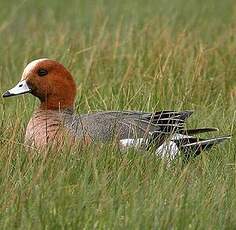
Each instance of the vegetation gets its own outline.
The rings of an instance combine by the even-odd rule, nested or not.
[[[0,18],[0,89],[2,93],[17,83],[26,64],[33,59],[47,57],[59,60],[71,71],[78,85],[76,108],[79,113],[100,110],[138,110],[153,111],[165,109],[192,109],[196,111],[189,121],[188,127],[217,126],[221,131],[213,135],[233,134],[232,140],[192,160],[185,166],[179,159],[168,165],[150,152],[143,154],[131,150],[126,154],[122,154],[110,145],[91,146],[83,149],[66,148],[59,152],[51,152],[28,154],[23,145],[25,127],[38,101],[30,95],[0,100],[0,229],[94,229],[236,229],[236,164],[235,160],[236,102],[236,8],[233,0],[220,1],[216,0],[157,0],[135,1],[129,0],[107,1],[109,0],[59,1],[54,0],[30,1],[2,0]]]

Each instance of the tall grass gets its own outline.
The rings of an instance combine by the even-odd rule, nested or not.
[[[59,60],[71,71],[78,85],[76,107],[79,113],[101,110],[137,110],[154,111],[164,109],[192,109],[196,111],[189,123],[189,127],[215,126],[220,128],[220,134],[235,134],[236,114],[236,6],[233,0],[217,1],[182,0],[134,1],[129,0],[109,1],[102,0],[94,1],[69,1],[43,0],[39,2],[10,0],[1,2],[0,25],[0,91],[2,92],[16,84],[26,63],[36,58],[45,57]],[[126,154],[121,154],[114,147],[105,145],[93,146],[80,150],[75,147],[57,152],[28,154],[24,148],[23,143],[25,127],[34,109],[38,103],[31,95],[0,100],[0,228],[5,229],[19,228],[24,229],[75,229],[79,228],[124,229],[236,229],[236,188],[235,135],[230,143],[226,143],[184,165],[179,160],[168,165],[150,153],[141,154],[132,150]]]

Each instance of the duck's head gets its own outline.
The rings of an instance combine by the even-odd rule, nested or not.
[[[61,64],[56,61],[43,58],[45,59],[41,59],[35,60],[29,63],[24,70],[20,81],[17,85],[3,94],[3,97],[7,97],[14,96],[22,94],[29,93],[39,98],[41,102],[40,108],[43,109],[53,110],[62,109],[73,108],[76,92],[76,86],[72,76],[66,68]]]

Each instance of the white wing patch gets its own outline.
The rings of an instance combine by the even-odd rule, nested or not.
[[[155,151],[155,155],[156,154],[162,158],[173,160],[179,154],[179,150],[175,142],[171,141],[166,141]],[[143,138],[133,139],[129,138],[131,139],[124,139],[120,140],[120,146],[121,150],[127,150],[130,148],[134,148],[138,149],[144,146],[145,143],[143,142]],[[182,137],[177,137],[180,138]],[[176,136],[175,138],[177,138]]]
[[[175,142],[171,141],[166,141],[160,146],[159,146],[155,153],[162,158],[167,158],[171,160],[172,160],[177,156],[178,156],[180,152],[178,148],[178,147]]]
[[[124,139],[120,140],[120,146],[123,150],[134,147],[137,148],[141,147],[143,143],[143,138],[140,138],[136,139]]]

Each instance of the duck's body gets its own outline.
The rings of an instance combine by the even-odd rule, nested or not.
[[[76,114],[73,109],[76,92],[76,88],[74,80],[68,70],[62,65],[55,61],[47,59],[39,59],[28,64],[23,73],[21,81],[13,88],[2,96],[7,97],[26,93],[30,93],[39,98],[41,103],[39,107],[34,113],[28,124],[26,131],[25,140],[26,144],[41,149],[46,147],[50,144],[60,145],[68,137],[71,144],[75,142],[81,142],[85,144],[89,144],[93,142],[104,142],[115,141],[121,148],[134,147],[148,149],[153,145],[157,154],[161,155],[166,152],[169,146],[172,150],[169,151],[172,155],[181,150],[185,152],[190,151],[198,153],[230,137],[214,138],[205,140],[190,136],[193,134],[216,130],[215,128],[205,129],[207,128],[188,131],[183,128],[186,120],[192,113],[192,111],[184,111],[180,112],[170,111],[164,111],[151,113],[135,111],[113,111],[99,112],[88,114]]]
[[[61,142],[61,137],[66,134],[74,141],[81,141],[86,143],[97,142],[108,142],[114,140],[121,144],[119,141],[126,139],[138,139],[142,138],[146,140],[150,140],[155,139],[157,146],[160,146],[164,141],[169,136],[175,131],[183,129],[185,120],[187,118],[191,115],[191,111],[176,112],[172,111],[165,111],[152,113],[133,111],[114,111],[98,112],[94,113],[77,115],[72,109],[68,109],[60,111],[58,110],[47,110],[37,109],[30,120],[26,129],[25,142],[29,145],[33,145],[39,148],[53,142],[57,144]]]

